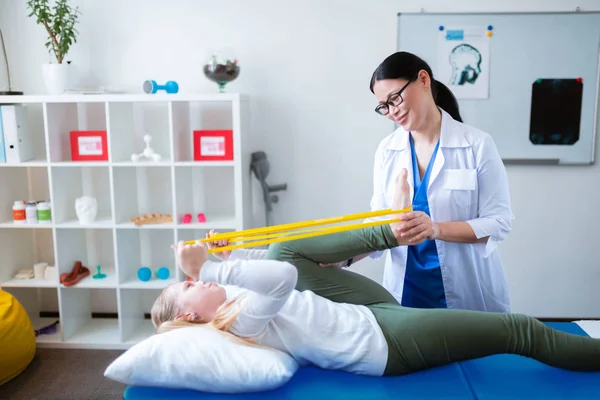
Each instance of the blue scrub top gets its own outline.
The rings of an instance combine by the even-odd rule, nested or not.
[[[446,308],[445,293],[440,268],[440,264],[435,241],[427,239],[421,244],[408,247],[408,253],[402,300],[401,304],[406,307],[421,308]],[[439,140],[436,146],[424,175],[421,181],[412,135],[409,136],[412,155],[414,185],[413,210],[424,212],[430,216],[427,194],[428,185],[432,166],[436,157],[439,146]]]

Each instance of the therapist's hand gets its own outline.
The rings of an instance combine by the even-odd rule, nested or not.
[[[414,245],[419,244],[428,239],[435,240],[439,234],[437,226],[426,213],[419,211],[412,211],[402,215],[402,219],[403,223],[399,225],[394,233],[403,242],[407,241],[409,245]]]

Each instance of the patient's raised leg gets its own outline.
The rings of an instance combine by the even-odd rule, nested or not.
[[[380,303],[384,302],[398,304],[397,300],[381,285],[363,275],[345,269],[320,267],[319,263],[333,263],[348,259],[363,254],[390,249],[398,246],[398,242],[392,231],[392,227],[396,222],[382,225],[310,238],[270,244],[268,258],[290,262],[298,268],[298,282],[296,288],[300,290],[310,290],[333,301],[347,303],[367,305]],[[407,181],[407,171],[403,170],[399,175],[396,182],[396,190],[393,207],[400,209],[410,206],[410,188]],[[384,219],[390,219],[390,216],[385,216]]]

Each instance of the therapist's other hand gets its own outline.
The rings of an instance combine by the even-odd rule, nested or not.
[[[403,223],[398,225],[395,234],[403,241],[408,241],[408,243],[413,245],[421,243],[427,239],[435,240],[439,234],[437,225],[434,223],[426,213],[419,211],[413,211],[403,214],[402,219]]]

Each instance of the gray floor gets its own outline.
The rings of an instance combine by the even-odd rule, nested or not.
[[[102,400],[123,400],[124,385],[108,379],[103,376],[104,369],[123,351],[46,349],[37,349],[35,358],[26,370],[21,374],[0,387],[0,399],[5,400]]]

